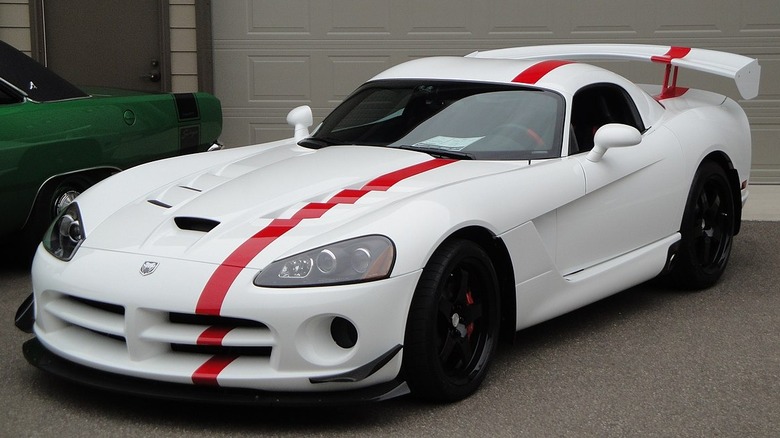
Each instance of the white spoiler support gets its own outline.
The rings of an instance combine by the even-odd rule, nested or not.
[[[733,79],[742,97],[746,99],[752,99],[758,95],[760,76],[760,66],[756,59],[730,53],[710,50],[672,46],[617,44],[568,44],[510,48],[471,53],[466,57],[504,59],[547,60],[555,59],[578,60],[628,60],[661,63],[667,66],[662,94],[673,93],[676,88],[677,67],[681,67],[726,77]]]

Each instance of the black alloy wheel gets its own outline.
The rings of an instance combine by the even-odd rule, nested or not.
[[[714,162],[704,162],[696,173],[681,224],[681,244],[677,259],[673,266],[672,273],[678,285],[688,289],[701,289],[711,286],[717,281],[724,271],[730,255],[735,227],[735,201],[732,189],[723,168]]]
[[[478,388],[485,376],[497,344],[500,322],[498,281],[490,259],[483,249],[473,242],[465,240],[454,240],[445,243],[436,251],[424,269],[412,302],[406,329],[403,365],[404,374],[413,394],[421,398],[438,401],[455,401],[466,397]]]

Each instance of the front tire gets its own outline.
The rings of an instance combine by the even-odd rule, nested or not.
[[[450,402],[462,399],[475,392],[484,378],[496,348],[500,323],[499,285],[492,262],[484,250],[475,243],[465,240],[452,240],[443,244],[433,255],[423,271],[412,301],[406,328],[403,361],[403,371],[413,395],[428,400]]]
[[[681,224],[681,241],[677,259],[672,268],[672,276],[677,284],[687,289],[703,289],[711,286],[720,278],[726,267],[731,251],[736,219],[735,200],[726,174],[721,166],[713,162],[704,162],[695,175]]]

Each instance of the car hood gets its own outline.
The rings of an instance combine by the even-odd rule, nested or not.
[[[365,189],[368,183],[388,174],[394,174],[427,162],[442,164],[409,177],[395,178],[392,187],[372,189],[355,201],[343,201],[300,222],[295,228],[273,243],[247,266],[261,268],[280,256],[311,248],[315,241],[330,231],[342,228],[342,239],[359,228],[358,219],[432,190],[468,179],[518,168],[518,163],[486,163],[437,160],[423,153],[378,147],[336,146],[314,151],[298,147],[275,148],[193,174],[165,185],[129,203],[109,216],[93,229],[89,229],[89,205],[84,206],[84,224],[88,234],[83,247],[220,264],[236,249],[274,221],[292,218],[306,206],[331,202],[335,195],[344,191]],[[167,165],[172,166],[178,162],[171,159]]]

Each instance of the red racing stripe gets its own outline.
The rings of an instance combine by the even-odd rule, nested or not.
[[[324,214],[331,208],[338,204],[334,203],[309,203],[298,211],[293,217],[293,219],[313,219],[321,217]]]
[[[379,177],[366,184],[360,190],[348,189],[342,190],[325,203],[309,203],[296,212],[291,219],[276,219],[237,248],[214,272],[201,293],[196,308],[196,314],[219,315],[227,292],[239,274],[249,262],[271,243],[299,224],[302,220],[319,218],[334,206],[340,204],[353,204],[363,196],[371,191],[385,191],[402,180],[456,161],[447,159],[435,159],[392,172]],[[213,356],[193,373],[192,380],[195,385],[218,386],[217,378],[221,371],[238,357],[232,356]],[[220,327],[209,327],[198,337],[197,345],[221,345],[223,337],[232,329]]]
[[[663,55],[659,56],[652,56],[651,61],[659,63],[669,64],[673,59],[677,59],[682,58],[688,55],[691,50],[691,48],[675,46],[671,46],[669,50]]]
[[[272,242],[299,224],[302,220],[319,218],[332,207],[340,203],[351,204],[370,191],[385,191],[395,184],[405,179],[450,163],[455,160],[435,159],[386,174],[371,181],[359,190],[344,190],[336,194],[328,203],[309,203],[294,214],[291,219],[276,219],[237,248],[214,272],[201,293],[196,308],[196,314],[219,315],[223,301],[231,285],[244,267]]]
[[[572,63],[571,61],[555,60],[548,60],[537,63],[528,68],[516,76],[512,81],[516,83],[535,84],[543,77],[553,70],[561,66]]]
[[[348,204],[354,204],[358,200],[364,195],[370,192],[370,190],[359,190],[345,189],[333,196],[329,201],[333,203]]]
[[[213,356],[202,365],[193,373],[192,378],[193,383],[197,385],[218,386],[217,378],[220,372],[224,369],[238,357],[236,356]]]
[[[196,341],[196,345],[217,346],[221,346],[224,338],[234,327],[226,327],[212,326],[203,331]]]
[[[367,183],[362,189],[368,191],[385,191],[400,181],[427,171],[437,168],[455,161],[450,159],[436,159],[424,162],[383,175]]]
[[[680,97],[684,95],[689,89],[684,87],[675,87],[669,89],[662,93],[653,97],[658,101],[666,99]]]
[[[295,219],[275,219],[267,226],[254,235],[235,250],[214,272],[201,293],[196,308],[196,313],[206,315],[219,315],[221,307],[228,290],[237,276],[251,260],[271,243],[300,223],[301,218]]]

